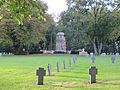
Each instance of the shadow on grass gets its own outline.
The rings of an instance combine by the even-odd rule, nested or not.
[[[115,83],[108,80],[100,81],[97,80],[97,84],[104,85],[112,86],[110,85],[115,86],[120,86],[120,83]]]
[[[77,76],[67,75],[55,75],[58,77],[70,78],[74,78],[79,80],[82,79],[86,79],[86,77]]]
[[[83,69],[78,69],[66,68],[66,69],[59,71],[62,72],[66,72],[67,73],[68,72],[73,73],[84,74],[88,74],[88,71],[86,71]]]

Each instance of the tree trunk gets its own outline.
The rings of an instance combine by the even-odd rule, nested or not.
[[[95,38],[94,36],[93,42],[94,52],[96,55],[98,54],[96,45]]]
[[[103,45],[102,42],[101,42],[98,47],[100,47],[98,49],[98,53],[101,54],[102,49]]]

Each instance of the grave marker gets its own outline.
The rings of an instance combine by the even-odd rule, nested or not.
[[[96,83],[96,80],[97,68],[93,66],[92,65],[89,69],[90,79],[90,84],[95,83]]]
[[[116,58],[120,57],[119,56],[119,53],[116,53]]]
[[[38,77],[38,85],[43,85],[44,76],[46,75],[46,70],[43,69],[45,68],[38,68],[40,69],[36,70],[36,74]]]
[[[63,61],[64,69],[66,69],[66,61],[65,60]]]
[[[76,63],[76,58],[74,56],[73,61],[75,65]]]
[[[51,76],[52,76],[52,68],[51,64],[48,64],[48,75]]]
[[[116,56],[114,54],[111,58],[112,62],[112,64],[114,64],[116,59]]]
[[[72,66],[71,59],[69,61],[69,66],[71,67]]]
[[[95,55],[91,56],[92,63],[95,63],[95,56],[93,56]]]
[[[60,72],[60,65],[57,61],[57,72]]]
[[[77,60],[77,57],[75,56],[74,55],[74,60],[78,61]]]

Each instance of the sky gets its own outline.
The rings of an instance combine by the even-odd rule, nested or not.
[[[67,7],[65,0],[43,0],[46,4],[47,2],[48,8],[48,13],[51,14],[53,15],[51,16],[53,16],[55,21],[58,21],[60,13],[68,8]]]

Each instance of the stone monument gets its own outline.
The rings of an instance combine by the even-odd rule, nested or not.
[[[66,52],[66,41],[64,35],[64,33],[62,32],[58,32],[56,36],[56,50],[54,51],[61,52]]]

